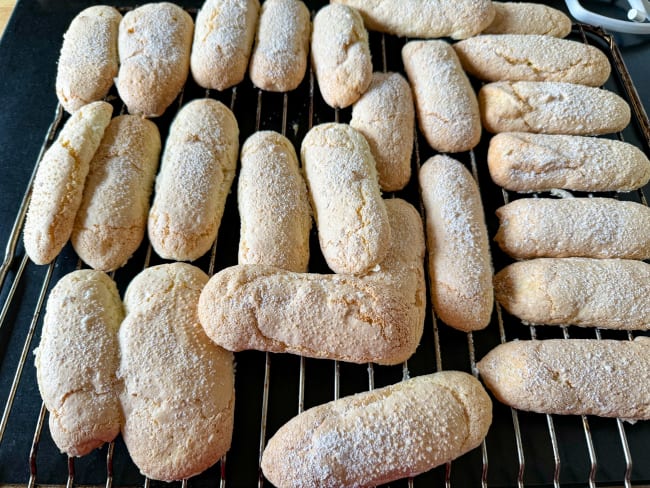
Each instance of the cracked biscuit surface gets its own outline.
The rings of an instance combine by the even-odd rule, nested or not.
[[[485,34],[536,34],[564,38],[571,32],[571,19],[561,11],[542,4],[522,2],[492,2],[495,12],[494,21],[481,32]]]

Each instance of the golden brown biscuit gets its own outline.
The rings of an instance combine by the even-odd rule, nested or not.
[[[561,11],[543,4],[520,2],[496,2],[492,2],[495,12],[494,21],[481,32],[485,34],[538,34],[562,38],[567,36],[571,31],[571,19]]]

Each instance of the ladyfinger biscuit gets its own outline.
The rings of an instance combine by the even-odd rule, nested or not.
[[[239,144],[239,131],[237,122],[231,111],[220,102],[210,99],[199,99],[189,103],[181,109],[172,123],[166,143],[160,172],[156,180],[156,193],[148,219],[148,234],[152,245],[157,254],[163,258],[181,261],[197,259],[209,250],[217,236],[229,191],[235,174]]]
[[[381,197],[374,160],[368,144],[361,134],[347,124],[328,123],[316,126],[309,131],[303,140],[301,148],[301,158],[319,235],[320,246],[327,264],[334,272],[358,274],[368,271],[385,257],[390,245],[390,229],[385,204]]]
[[[631,341],[580,339],[562,339],[519,341],[501,344],[487,354],[477,365],[482,379],[488,388],[499,401],[518,409],[542,413],[569,415],[594,415],[604,417],[616,417],[628,420],[642,420],[650,418],[650,338],[638,337]]]
[[[343,4],[359,10],[368,29],[405,37],[428,38],[450,37],[454,39],[462,39],[473,36],[479,33],[493,21],[495,13],[492,4],[489,0],[459,0],[455,1],[421,0],[375,0],[371,1],[363,0],[332,0],[332,2]]]
[[[125,383],[120,399],[124,417],[122,435],[131,458],[143,474],[154,479],[168,481],[186,479],[212,466],[229,449],[232,437],[234,405],[234,382],[233,355],[212,343],[204,333],[198,321],[197,304],[201,290],[209,277],[199,269],[184,263],[173,263],[146,269],[134,278],[125,294],[126,316],[119,330],[121,357],[118,377]]]
[[[426,296],[423,265],[424,239],[421,221],[418,212],[404,200],[392,199],[386,202],[393,234],[391,249],[383,262],[365,276],[296,273],[265,265],[240,265],[225,269],[213,276],[204,289],[199,302],[199,318],[208,336],[220,346],[233,351],[252,349],[274,352],[285,352],[319,358],[335,359],[357,363],[399,364],[409,358],[416,349],[422,334],[425,314]]]
[[[523,133],[500,133],[491,138],[487,158],[489,171],[494,182],[508,190],[522,192],[548,191],[556,188],[579,191],[630,191],[644,186],[650,179],[650,161],[642,151],[631,144],[614,140],[590,137],[535,134]]]
[[[138,114],[147,117],[156,117],[161,115],[178,95],[186,81],[189,71],[190,55],[194,25],[191,16],[178,6],[171,3],[164,2],[146,4],[127,13],[120,24],[118,42],[120,67],[116,83],[119,94],[131,114]]]
[[[579,42],[556,38],[545,35],[531,35],[504,34],[500,35],[483,35],[461,41],[453,46],[464,70],[471,75],[486,81],[500,81],[504,80],[519,81],[550,81],[574,83],[590,86],[600,86],[608,79],[611,69],[607,56],[598,48]]]
[[[561,82],[505,81],[486,84],[479,90],[479,102],[483,126],[490,132],[494,133],[515,131],[552,134],[583,135],[592,135],[612,133],[622,130],[629,124],[631,115],[630,108],[627,102],[613,92],[597,88]]]
[[[122,18],[119,12],[113,7],[99,5],[90,7],[80,12],[72,21],[65,34],[57,66],[56,91],[58,99],[65,110],[71,113],[88,103],[100,100],[105,97],[113,84],[118,72],[118,59],[117,44],[119,24]]]
[[[249,73],[252,83],[263,90],[277,92],[284,92],[296,89],[304,77],[307,65],[311,27],[310,12],[301,0],[268,0],[263,3],[257,28],[256,39],[251,58],[249,69]]]
[[[285,488],[303,486],[337,487],[350,486],[373,486],[422,473],[458,457],[480,445],[486,435],[492,420],[492,405],[488,395],[478,380],[466,373],[455,371],[444,371],[407,380],[397,384],[347,397],[309,409],[282,426],[269,441],[263,453],[261,465],[264,474],[276,487]]]
[[[511,264],[496,274],[494,281],[496,299],[509,313],[530,324],[593,326],[610,329],[647,330],[650,326],[650,265],[641,261],[613,259],[565,258],[541,258]]]
[[[335,108],[342,108],[352,105],[367,89],[372,79],[372,66],[368,35],[358,10],[343,5],[331,4],[321,9],[314,18],[311,45],[312,61],[321,95],[327,104]]]
[[[410,163],[413,145],[414,123],[414,111],[413,100],[409,83],[398,73],[386,73],[374,72],[369,88],[353,106],[350,125],[363,134],[369,145],[375,161],[381,189],[385,191],[396,191],[404,188],[410,179],[411,173]]]
[[[90,162],[99,146],[106,128],[109,124],[112,112],[112,105],[99,101],[86,105],[73,114],[65,124],[56,140],[43,156],[36,173],[30,202],[24,229],[24,245],[27,254],[35,264],[47,264],[55,258],[68,240],[73,229],[74,219],[80,205]]]
[[[123,307],[115,283],[103,272],[91,270],[78,270],[64,276],[52,290],[48,299],[41,337],[35,360],[39,390],[49,414],[50,433],[58,448],[70,456],[83,456],[104,443],[112,441],[120,432],[121,414],[118,397],[120,388],[116,376],[119,359],[117,333],[124,315]]]
[[[460,162],[446,156],[438,155],[430,159],[421,167],[419,175],[422,199],[426,212],[426,228],[429,259],[429,269],[432,299],[436,313],[446,323],[455,328],[466,331],[477,330],[486,327],[490,321],[493,305],[492,266],[486,225],[478,187],[472,176]]]
[[[571,31],[571,19],[561,11],[543,4],[520,2],[492,2],[495,12],[494,20],[488,27],[483,30],[482,34],[535,34],[551,36],[561,38],[566,37]]]
[[[569,198],[563,199],[536,198],[516,200],[496,210],[496,214],[500,221],[500,227],[494,239],[503,250],[516,259],[528,259],[538,257],[584,257],[597,258],[650,259],[650,208],[638,203],[607,198]]]
[[[430,146],[440,152],[458,152],[470,150],[479,142],[481,134],[481,125],[478,101],[471,85],[452,47],[444,41],[412,41],[405,44],[402,50],[402,61],[413,91],[417,116],[420,128]]]
[[[241,155],[241,169],[239,174],[237,195],[241,226],[239,246],[239,264],[263,264],[297,272],[307,272],[309,257],[309,236],[311,228],[311,211],[305,182],[301,173],[294,147],[286,137],[271,131],[262,131],[254,134],[247,139],[242,148]]]
[[[155,124],[138,116],[124,115],[113,118],[95,156],[91,162],[83,198],[76,217],[71,238],[72,244],[79,257],[92,268],[107,271],[115,270],[124,264],[138,248],[145,233],[150,196],[157,167],[161,146],[160,135]]]
[[[255,35],[255,31],[260,7],[258,0],[206,0],[199,12],[196,19],[196,28],[192,47],[191,62],[191,69],[194,80],[201,86],[209,89],[224,90],[241,82],[245,75]]]

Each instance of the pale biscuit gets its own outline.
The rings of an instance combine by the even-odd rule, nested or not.
[[[646,330],[650,328],[650,264],[640,261],[615,259],[563,258],[539,258],[533,260],[517,262],[508,266],[495,275],[494,288],[497,301],[510,313],[526,323],[546,325],[573,325],[613,329]]]
[[[122,418],[118,398],[120,386],[115,375],[119,362],[117,334],[124,315],[123,307],[115,284],[104,272],[89,270],[78,270],[64,276],[51,291],[47,303],[39,347],[35,351],[35,361],[39,390],[49,414],[50,433],[58,448],[70,456],[83,456],[104,443],[112,441],[119,433]]]
[[[438,155],[431,158],[420,168],[419,179],[423,204],[426,211],[426,225],[429,271],[432,301],[437,315],[447,324],[455,328],[466,331],[477,330],[486,327],[490,321],[493,305],[492,267],[487,230],[479,190],[474,178],[461,163],[447,156]]]
[[[35,264],[47,264],[56,257],[68,240],[72,232],[75,217],[82,200],[82,196],[90,162],[98,148],[111,118],[112,105],[100,101],[89,104],[76,111],[65,124],[51,147],[45,152],[36,172],[29,206],[25,222],[23,239],[26,253]]]
[[[296,272],[306,272],[309,260],[309,238],[311,227],[311,212],[306,185],[301,172],[294,147],[286,137],[271,131],[254,132],[244,143],[241,153],[241,167],[238,179],[237,197],[241,225],[238,258],[238,264],[264,264]]]
[[[558,339],[509,342],[498,346],[487,354],[477,365],[482,379],[488,388],[499,401],[518,409],[542,413],[568,415],[594,415],[604,417],[616,417],[632,421],[650,419],[650,353],[650,338],[638,337],[633,341],[598,340],[592,339]]]
[[[125,383],[120,398],[124,419],[122,435],[132,460],[143,474],[153,479],[168,481],[186,479],[203,471],[216,463],[229,448],[232,436],[235,395],[234,384],[233,355],[212,343],[204,333],[198,321],[197,306],[199,295],[208,278],[200,269],[184,263],[174,263],[146,269],[134,278],[127,289],[124,301],[127,314],[120,328],[119,337],[121,356],[118,377]]]
[[[492,2],[495,12],[494,21],[481,32],[485,34],[538,34],[562,38],[567,36],[571,31],[572,25],[571,19],[561,11],[543,4],[520,2]]]
[[[374,72],[369,88],[353,106],[350,125],[363,134],[369,145],[375,161],[381,189],[385,191],[396,191],[404,188],[410,179],[411,173],[411,157],[413,145],[415,117],[412,93],[408,82],[398,73],[386,73]]]
[[[148,219],[148,234],[152,245],[158,256],[179,261],[192,261],[205,254],[211,247],[217,236],[226,202],[235,174],[239,144],[239,129],[234,115],[225,105],[213,99],[198,99],[187,104],[181,109],[172,123],[165,147],[160,172],[156,180],[156,192]]]
[[[75,220],[71,240],[73,247],[82,260],[95,269],[111,271],[123,266],[140,245],[144,236],[149,208],[149,202],[160,153],[161,144],[159,131],[154,123],[138,116],[124,115],[113,119],[107,129],[103,140],[91,163],[82,201]]]
[[[359,10],[368,29],[405,37],[428,38],[450,37],[454,39],[462,39],[476,35],[489,25],[494,20],[495,12],[490,0],[457,0],[453,1],[421,0],[331,0],[337,3],[344,4]]]
[[[335,108],[342,108],[352,105],[367,89],[372,79],[372,65],[368,34],[363,24],[363,20],[357,10],[343,5],[331,4],[319,10],[314,18],[311,45],[312,64],[321,94],[327,104]]]
[[[70,113],[91,102],[103,99],[113,85],[118,72],[118,59],[117,44],[119,24],[122,18],[119,12],[113,7],[99,5],[90,7],[80,12],[72,21],[65,34],[57,66],[57,73],[55,86],[58,99],[64,109]]]
[[[405,44],[402,50],[402,58],[407,75],[413,91],[419,127],[430,146],[440,152],[455,152],[468,151],[478,144],[481,134],[481,123],[476,95],[452,47],[444,41],[412,41]]]
[[[516,259],[527,259],[539,257],[586,257],[597,258],[650,259],[650,208],[638,203],[607,198],[570,198],[562,199],[540,198],[528,198],[514,201],[496,210],[501,225],[494,239],[504,251]]]
[[[358,274],[368,271],[385,257],[390,245],[390,228],[384,202],[381,197],[374,160],[368,144],[362,134],[346,124],[328,123],[316,126],[309,131],[303,140],[301,148],[301,158],[319,235],[320,246],[327,264],[334,272]]]
[[[385,260],[365,276],[295,273],[265,265],[240,265],[225,269],[213,276],[204,289],[199,302],[199,318],[209,337],[224,348],[235,351],[254,349],[273,352],[285,352],[313,357],[335,359],[357,363],[397,364],[406,360],[415,352],[422,334],[425,315],[426,297],[423,263],[425,247],[421,220],[417,211],[403,200],[391,199],[386,202],[393,234],[391,248]]]
[[[311,23],[309,10],[301,0],[267,0],[262,4],[255,42],[250,61],[249,74],[254,85],[264,90],[278,92],[284,92],[294,90],[302,81],[306,71],[311,29]]]
[[[579,135],[594,135],[611,133],[623,130],[630,122],[631,115],[630,108],[626,101],[614,93],[603,89],[561,82],[505,81],[486,84],[479,91],[479,101],[481,116],[484,128],[492,133],[520,131],[537,133]]]
[[[119,95],[126,105],[130,113],[151,117],[160,116],[175,99],[183,87],[188,75],[194,23],[190,15],[179,6],[166,2],[143,5],[127,13],[120,24],[118,42],[120,67],[116,83]]]
[[[239,83],[244,79],[255,35],[255,31],[260,7],[258,0],[206,0],[197,16],[190,64],[193,77],[197,84],[208,89],[224,90]]]
[[[492,403],[487,393],[477,379],[466,373],[455,371],[444,371],[407,380],[397,384],[347,397],[309,409],[282,426],[269,441],[263,453],[261,464],[264,475],[277,487],[315,486],[336,488],[344,486],[373,486],[422,473],[458,457],[480,445],[487,433],[492,420]]]
[[[550,81],[574,83],[590,86],[602,86],[609,77],[611,69],[607,56],[597,47],[578,42],[541,35],[501,34],[503,35],[483,35],[461,41],[453,46],[463,68],[468,74],[485,81]]]

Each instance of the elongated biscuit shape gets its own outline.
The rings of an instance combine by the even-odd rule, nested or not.
[[[492,405],[488,395],[478,380],[466,373],[455,371],[446,371],[418,377],[393,385],[347,397],[309,409],[282,426],[269,441],[263,453],[261,465],[264,475],[278,488],[305,486],[338,487],[347,486],[372,486],[419,474],[458,457],[480,445],[486,435],[492,420]]]
[[[30,202],[24,228],[24,244],[26,252],[32,261],[37,264],[47,264],[56,257],[70,237],[73,227],[75,216],[81,203],[84,186],[89,169],[89,164],[99,146],[105,130],[111,120],[112,108],[110,104],[101,101],[89,104],[75,112],[65,124],[56,140],[43,156],[36,173]]]
[[[151,267],[138,274],[130,284],[125,295],[126,316],[120,328],[119,337],[121,360],[118,376],[125,383],[120,399],[124,415],[122,434],[131,458],[143,474],[154,479],[168,481],[186,479],[212,466],[229,449],[233,432],[234,388],[233,355],[212,343],[204,333],[198,321],[197,304],[201,290],[208,280],[207,275],[197,268],[183,262]]]
[[[294,147],[287,138],[273,131],[262,131],[254,134],[247,139],[242,148],[241,155],[241,169],[239,174],[237,195],[241,226],[239,246],[239,264],[263,264],[297,272],[307,272],[309,257],[309,236],[311,228],[311,212],[306,185],[301,172]]]
[[[149,207],[149,200],[158,163],[161,145],[159,130],[154,123],[138,116],[124,115],[113,118],[95,156],[91,162],[83,198],[76,217],[71,238],[73,247],[82,260],[95,269],[111,271],[123,266],[141,244],[145,232]]]
[[[374,160],[368,144],[360,133],[347,124],[327,123],[316,126],[309,131],[303,140],[301,148],[301,158],[319,235],[320,246],[328,265],[334,272],[359,274],[368,271],[385,257],[390,245],[390,228],[384,202],[381,197]]]
[[[424,238],[420,217],[416,210],[403,200],[391,199],[386,202],[393,233],[392,246],[386,259],[375,269],[361,277],[348,275],[295,273],[265,265],[240,265],[225,269],[213,276],[203,290],[199,303],[199,315],[202,325],[211,339],[228,350],[237,351],[251,349],[299,354],[311,357],[335,359],[357,363],[399,364],[409,358],[416,349],[422,334],[426,302],[423,264]]]
[[[572,198],[562,199],[537,198],[517,200],[497,209],[496,214],[501,222],[495,240],[503,250],[511,256],[518,259],[528,259],[538,257],[584,257],[597,258],[650,259],[650,208],[638,203],[607,198]]]
[[[647,184],[650,179],[650,161],[642,151],[631,144],[615,140],[590,137],[517,133],[500,133],[491,138],[487,158],[489,171],[494,182],[508,190],[522,192],[548,191],[556,188],[579,191],[629,191],[637,189]]]
[[[321,95],[327,104],[335,108],[342,108],[352,105],[367,89],[372,79],[372,65],[368,35],[358,10],[342,5],[330,4],[319,10],[314,18],[311,45],[312,61]]]
[[[171,125],[162,160],[161,169],[156,181],[156,193],[148,219],[148,234],[152,245],[158,256],[179,261],[193,261],[208,251],[217,237],[227,197],[235,175],[239,145],[239,129],[234,115],[225,105],[213,99],[198,99],[187,104],[179,112]]]
[[[519,341],[501,344],[487,354],[477,365],[482,379],[488,388],[499,401],[518,409],[550,414],[593,415],[604,417],[616,417],[628,420],[650,420],[650,338],[638,337],[631,341],[580,339],[562,339]]]
[[[599,48],[580,42],[560,39],[544,35],[531,35],[504,34],[500,35],[483,35],[461,41],[453,46],[464,70],[468,73],[482,80],[489,81],[509,80],[514,81],[552,81],[574,83],[597,87],[605,83],[611,73],[611,67],[607,57]]]
[[[65,34],[57,66],[57,73],[55,86],[58,99],[64,109],[70,113],[89,103],[100,100],[105,97],[113,84],[118,72],[118,59],[117,44],[119,24],[122,18],[119,12],[113,7],[99,5],[87,8],[80,12],[72,21]]]
[[[309,10],[301,0],[268,0],[263,3],[257,28],[256,39],[251,58],[249,69],[249,73],[252,83],[263,90],[278,92],[290,91],[298,87],[304,77],[306,71],[311,29],[311,23]]]
[[[369,88],[353,106],[350,125],[363,134],[368,142],[375,161],[381,189],[385,191],[396,191],[404,188],[410,179],[411,173],[411,159],[415,118],[413,100],[409,83],[398,73],[386,73],[374,72]]]
[[[120,433],[121,413],[118,399],[119,385],[116,376],[119,359],[117,333],[125,313],[115,283],[103,272],[91,270],[78,270],[64,276],[51,291],[48,299],[41,337],[35,360],[39,390],[49,414],[50,433],[58,448],[70,456],[82,456],[112,440]]]
[[[566,37],[571,31],[571,19],[561,11],[543,4],[520,2],[492,2],[495,12],[494,21],[481,32],[485,34],[535,34],[551,36],[561,38]]]
[[[487,131],[494,133],[518,131],[549,134],[594,135],[611,133],[623,130],[630,122],[631,113],[628,103],[613,92],[597,88],[561,82],[506,81],[486,84],[480,89],[478,98],[483,125]]]
[[[419,126],[430,146],[440,152],[458,152],[470,150],[479,143],[481,132],[481,125],[478,101],[471,85],[452,47],[444,41],[412,41],[405,44],[402,50],[402,61],[413,91]]]
[[[482,329],[489,324],[493,306],[492,266],[486,225],[478,186],[472,176],[461,163],[447,156],[438,155],[431,158],[421,167],[419,175],[422,199],[426,212],[426,227],[432,300],[437,314],[446,323],[455,328],[466,331]]]
[[[196,27],[191,56],[191,71],[195,81],[201,86],[209,89],[224,90],[241,82],[245,75],[255,35],[255,30],[260,7],[258,0],[206,0],[199,12],[196,19]]]
[[[566,325],[593,326],[612,329],[643,330],[650,328],[650,264],[633,260],[574,258],[540,258],[511,264],[495,275],[494,282],[496,299],[507,311],[527,323],[547,325]]]
[[[189,73],[190,54],[194,24],[190,15],[178,6],[167,2],[144,4],[127,13],[120,24],[118,42],[120,67],[116,83],[119,94],[131,114],[140,114],[146,117],[156,117],[161,115],[174,100],[183,87]]]
[[[476,35],[489,25],[493,21],[495,13],[492,4],[489,0],[460,0],[456,1],[420,0],[332,0],[332,2],[343,4],[359,10],[368,29],[406,37],[429,38],[450,37],[454,39],[462,39]]]

